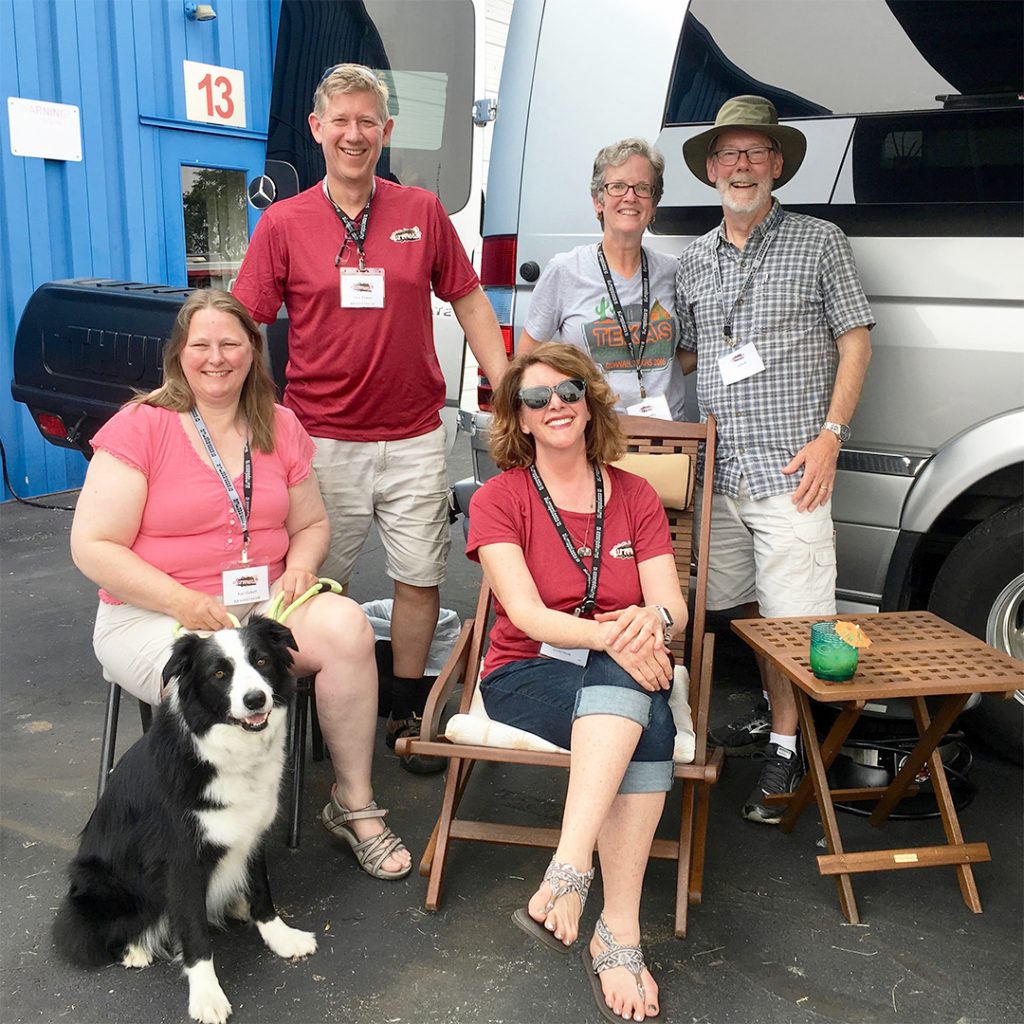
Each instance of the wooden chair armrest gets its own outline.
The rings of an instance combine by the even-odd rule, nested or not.
[[[464,679],[468,663],[475,620],[470,618],[463,623],[456,642],[448,659],[432,687],[425,705],[420,735],[421,740],[434,741],[439,738],[439,725],[441,715],[456,685]]]

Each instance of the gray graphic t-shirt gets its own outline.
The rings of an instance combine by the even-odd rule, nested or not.
[[[597,245],[585,245],[555,256],[544,270],[534,290],[524,328],[537,341],[561,340],[588,352],[606,376],[618,398],[616,409],[622,412],[641,399],[636,371],[609,297],[597,259]],[[650,279],[650,327],[641,365],[647,397],[664,395],[674,420],[684,419],[685,381],[675,355],[679,336],[674,310],[675,278],[679,260],[670,255],[647,250]],[[639,270],[628,280],[612,272],[614,284],[633,337],[634,352],[639,355],[638,341],[641,317],[641,275]]]

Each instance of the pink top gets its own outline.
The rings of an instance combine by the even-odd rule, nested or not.
[[[587,582],[567,551],[541,500],[526,469],[511,469],[487,481],[472,498],[466,555],[479,562],[478,549],[489,544],[510,543],[520,547],[545,607],[570,613],[584,597]],[[643,561],[674,552],[666,514],[652,486],[644,479],[614,467],[607,467],[612,483],[612,491],[606,502],[599,584],[596,597],[597,611],[611,611],[644,602],[638,567]],[[490,645],[484,661],[483,677],[508,662],[539,657],[540,644],[516,628],[495,598],[495,621],[490,634]],[[588,514],[559,510],[571,537],[578,542],[584,540],[593,518]],[[583,557],[584,565],[590,570],[593,558]]]
[[[98,431],[92,440],[93,449],[103,450],[143,473],[148,480],[148,493],[137,534],[130,547],[136,554],[186,587],[217,596],[221,595],[221,570],[241,558],[242,532],[223,484],[213,467],[204,462],[193,446],[178,413],[149,405],[131,405],[122,409]],[[292,412],[279,405],[275,407],[275,450],[271,455],[252,449],[253,478],[249,528],[250,536],[249,559],[252,564],[267,564],[272,583],[282,574],[289,543],[285,522],[289,509],[289,489],[305,480],[311,470],[314,445]],[[100,600],[113,604],[123,603],[101,588]],[[233,481],[242,498],[242,475]]]

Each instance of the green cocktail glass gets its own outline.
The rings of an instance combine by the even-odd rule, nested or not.
[[[811,629],[810,650],[809,659],[811,669],[816,678],[831,682],[839,682],[851,679],[856,671],[858,660],[858,648],[847,643],[836,633],[834,621],[813,623]]]

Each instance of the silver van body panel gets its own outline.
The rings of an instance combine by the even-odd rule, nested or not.
[[[902,529],[920,533],[927,532],[952,501],[978,481],[992,473],[1009,466],[1024,465],[1024,407],[1014,411],[994,417],[969,429],[946,445],[922,470],[909,495],[902,516]],[[1022,393],[1021,383],[1018,379],[1018,399]]]
[[[872,333],[873,356],[852,427],[852,441],[840,459],[833,505],[840,576],[838,596],[845,604],[868,608],[880,605],[896,544],[902,531],[926,532],[953,500],[987,474],[1021,459],[1024,446],[1024,238],[1007,234],[978,237],[942,233],[942,220],[914,236],[902,228],[887,235],[848,232],[864,288],[878,323]],[[593,158],[600,146],[630,135],[655,140],[667,163],[662,211],[719,207],[718,193],[692,176],[681,158],[682,143],[707,125],[664,124],[687,3],[636,0],[627,11],[609,0],[516,0],[499,95],[484,234],[517,236],[516,275],[510,322],[517,340],[528,312],[532,287],[517,271],[530,261],[543,268],[555,254],[601,239],[588,190]],[[921,110],[942,111],[942,96],[958,90],[930,67],[883,2],[866,2],[858,9],[853,50],[860,46],[884,61],[889,81],[865,82],[859,58],[835,53],[832,65],[800,45],[801,32],[821,33],[832,17],[827,5],[787,4],[779,16],[796,20],[779,48],[736,30],[746,10],[761,17],[766,0],[701,5],[700,16],[711,37],[729,39],[728,57],[754,77],[770,83],[781,66],[785,85],[840,112],[844,61],[858,65],[857,95],[868,98],[864,113],[903,111],[905,95],[919,96]],[[859,113],[791,118],[808,137],[808,155],[798,175],[776,193],[783,206],[856,207],[854,155]],[[487,413],[462,417],[469,432],[477,481],[496,470],[487,453]],[[677,256],[695,236],[668,232],[663,214],[645,238],[645,246]],[[628,76],[612,74],[619,55],[634,55]],[[935,205],[921,208],[923,217],[944,215]],[[697,415],[692,394],[686,416]]]

